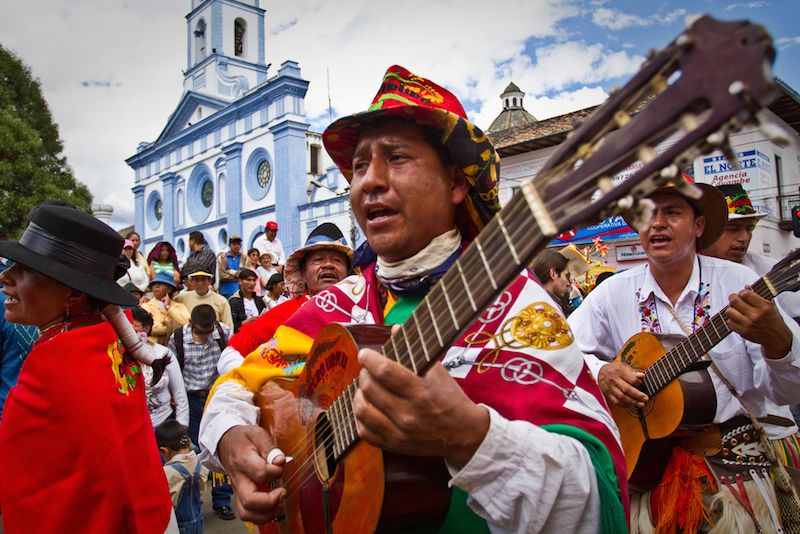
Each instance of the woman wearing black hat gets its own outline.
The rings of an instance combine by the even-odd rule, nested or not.
[[[13,260],[14,265],[0,275],[6,297],[6,321],[38,326],[42,333],[21,369],[18,384],[9,392],[0,426],[0,471],[3,475],[0,496],[4,532],[123,532],[128,533],[165,532],[170,516],[169,493],[162,472],[146,406],[140,364],[119,340],[121,336],[131,348],[134,344],[128,336],[134,332],[115,305],[135,306],[137,300],[115,282],[123,239],[108,226],[90,216],[65,206],[40,206],[33,211],[30,222],[19,242],[0,241],[0,256]]]

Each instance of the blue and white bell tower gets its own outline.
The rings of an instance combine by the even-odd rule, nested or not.
[[[135,173],[133,191],[135,199],[135,227],[142,237],[145,252],[162,239],[174,244],[180,258],[188,256],[188,233],[201,230],[212,249],[218,252],[226,249],[229,235],[241,235],[247,247],[262,232],[267,219],[279,222],[279,237],[288,253],[301,245],[310,228],[327,219],[338,223],[345,233],[351,230],[344,177],[333,167],[322,169],[317,155],[322,151],[319,135],[309,132],[304,100],[310,82],[303,80],[299,63],[286,59],[274,73],[266,62],[265,39],[265,11],[256,0],[192,0],[187,19],[187,57],[183,94],[156,141],[140,143],[136,154],[125,160]],[[324,188],[326,197],[321,199],[309,183]],[[147,101],[133,104],[147,107]]]
[[[188,91],[196,91],[211,96],[233,100],[239,98],[253,88],[265,82],[268,74],[265,52],[265,11],[259,8],[259,0],[192,0],[192,9],[187,16],[187,66],[185,71],[184,88]]]

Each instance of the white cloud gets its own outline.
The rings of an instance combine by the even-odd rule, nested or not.
[[[364,110],[373,97],[385,69],[396,62],[449,88],[467,104],[476,123],[486,128],[501,109],[499,95],[508,83],[510,68],[515,82],[528,93],[527,106],[537,117],[544,118],[597,103],[606,97],[599,85],[605,80],[629,76],[644,59],[625,51],[617,51],[590,42],[568,41],[567,23],[581,14],[581,4],[572,0],[499,0],[490,6],[476,0],[412,0],[402,3],[318,0],[297,0],[290,2],[261,2],[267,8],[267,58],[272,76],[285,59],[298,60],[304,78],[311,81],[305,104],[310,123],[320,127],[328,123],[326,71],[330,72],[330,90],[335,116]],[[0,11],[0,43],[17,52],[40,80],[65,144],[65,153],[78,179],[87,184],[98,202],[112,204],[116,211],[112,220],[118,227],[133,222],[132,171],[123,160],[135,153],[138,142],[155,140],[183,92],[181,69],[186,68],[186,17],[189,1],[135,0],[120,3],[97,0],[41,0],[37,2],[3,2]],[[543,43],[530,58],[524,51],[531,42]]]
[[[730,11],[740,9],[748,10],[749,9],[756,9],[766,7],[770,5],[769,2],[761,1],[755,1],[751,2],[734,3],[727,5],[724,9],[724,11]]]
[[[644,17],[623,12],[619,10],[605,7],[601,7],[592,12],[592,22],[597,25],[614,31],[630,27],[644,27],[654,25],[669,25],[673,23],[686,15],[687,11],[681,8],[665,13],[659,13]]]
[[[793,37],[783,37],[779,38],[775,41],[780,49],[784,49],[794,45],[800,45],[800,36],[795,36]]]

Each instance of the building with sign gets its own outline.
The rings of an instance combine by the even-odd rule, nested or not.
[[[717,152],[698,157],[682,171],[697,181],[715,185],[741,183],[757,209],[768,214],[756,227],[750,247],[751,251],[778,259],[800,245],[800,241],[791,233],[791,208],[800,204],[800,95],[781,80],[775,80],[780,96],[764,112],[765,116],[785,132],[792,141],[786,146],[781,146],[770,139],[757,127],[747,127],[730,135],[731,146],[736,155],[737,164],[733,165]],[[565,140],[576,124],[586,119],[597,107],[592,107],[556,117],[501,129],[489,130],[488,134],[501,156],[501,203],[507,202],[515,190],[523,183],[534,178],[558,145]],[[593,225],[568,231],[553,240],[552,246],[562,246],[573,243],[580,247],[589,245],[598,237],[608,248],[608,253],[602,260],[621,268],[631,267],[645,259],[636,234],[618,215]],[[612,179],[620,180],[634,173],[643,164],[636,162]],[[655,148],[657,153],[665,150],[676,141],[669,138]],[[506,100],[502,96],[506,113]]]
[[[184,73],[184,93],[156,141],[140,143],[136,154],[125,160],[134,171],[135,228],[141,235],[145,252],[161,239],[174,243],[180,258],[188,256],[188,233],[201,230],[213,251],[226,250],[229,235],[241,235],[247,248],[262,231],[267,220],[278,221],[279,235],[288,253],[301,245],[312,228],[325,220],[338,224],[346,236],[358,236],[349,211],[346,182],[323,150],[320,134],[309,131],[303,104],[309,82],[302,77],[299,64],[287,59],[273,72],[265,53],[265,12],[256,0],[193,0],[186,18],[187,61]]]

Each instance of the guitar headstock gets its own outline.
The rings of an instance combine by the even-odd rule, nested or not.
[[[728,134],[747,123],[758,123],[757,111],[775,96],[770,69],[774,56],[771,39],[763,27],[745,21],[723,22],[704,16],[695,21],[668,46],[648,59],[637,74],[621,89],[612,93],[608,101],[562,143],[523,193],[540,199],[547,206],[553,225],[544,231],[564,231],[615,214],[626,213],[629,219],[647,221],[646,205],[639,201],[655,189],[669,182],[682,182],[680,168],[689,164],[699,155],[718,149],[729,154]],[[637,161],[642,165],[623,181],[612,178]],[[656,147],[666,139],[672,142],[661,153]],[[696,192],[690,185],[688,195]]]
[[[776,294],[787,291],[797,291],[800,287],[800,248],[789,254],[776,264],[764,278],[769,280],[768,288]]]

